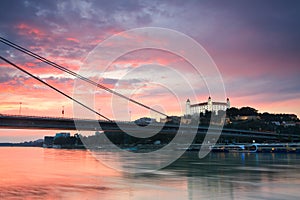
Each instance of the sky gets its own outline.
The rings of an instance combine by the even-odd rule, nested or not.
[[[68,0],[47,1],[33,0],[2,0],[0,8],[0,36],[18,44],[71,70],[77,72],[83,69],[88,58],[98,45],[115,34],[137,28],[150,27],[158,27],[177,31],[186,35],[202,46],[214,62],[223,80],[226,94],[233,107],[252,106],[260,112],[281,113],[292,113],[300,116],[300,65],[300,1],[257,0],[249,1],[239,0],[217,1],[213,0],[195,1],[150,1]],[[168,52],[156,49],[144,49],[133,51],[113,61],[108,68],[98,67],[97,77],[88,77],[112,89],[116,90],[152,107],[165,112],[170,115],[181,115],[184,111],[185,99],[191,98],[192,103],[203,102],[211,95],[205,85],[189,62],[183,58]],[[0,60],[0,113],[62,117],[73,117],[73,102]],[[74,95],[74,77],[31,58],[5,45],[0,42],[0,55],[6,58],[68,94]],[[133,120],[143,116],[159,117],[99,89],[92,88],[94,96],[94,109],[111,118],[121,120]],[[54,131],[0,130],[0,142],[37,139],[46,134],[54,134]],[[187,91],[185,80],[189,80],[193,92]],[[150,40],[148,38],[138,38],[137,42]],[[121,44],[112,44],[116,47]]]

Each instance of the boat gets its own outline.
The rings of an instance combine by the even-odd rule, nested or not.
[[[300,153],[300,143],[253,143],[251,144],[217,144],[210,147],[211,151],[214,152],[231,152],[252,153]]]
[[[261,144],[257,143],[259,144],[252,144],[257,148],[256,152],[260,152],[265,153],[269,152],[272,153],[300,153],[300,143],[279,143]]]
[[[243,144],[216,144],[212,146],[210,146],[210,150],[213,152],[243,152],[245,147],[244,146]]]

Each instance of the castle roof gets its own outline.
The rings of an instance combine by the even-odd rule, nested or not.
[[[227,105],[227,103],[223,102],[212,102],[213,105]]]
[[[203,106],[208,105],[208,102],[201,102],[203,103],[192,104],[191,107]],[[223,105],[227,106],[227,103],[221,102],[212,102],[212,105]]]
[[[207,102],[203,102],[203,103],[192,104],[191,107],[195,107],[200,106],[207,105]]]

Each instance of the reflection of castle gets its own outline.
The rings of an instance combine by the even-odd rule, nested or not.
[[[225,104],[225,102],[213,102],[211,98],[212,97],[209,97],[207,102],[199,103],[195,104],[191,104],[190,100],[188,99],[187,98],[186,105],[186,115],[192,115],[201,113],[205,113],[206,109],[208,111],[215,112],[217,115],[218,113],[218,111],[223,110],[221,111],[226,111],[226,109],[230,108],[230,102],[228,97]]]

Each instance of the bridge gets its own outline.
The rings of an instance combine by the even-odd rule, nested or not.
[[[58,130],[67,130],[88,131],[96,131],[100,130],[105,132],[108,134],[121,135],[125,133],[120,129],[120,125],[128,131],[135,133],[144,132],[150,132],[159,129],[159,134],[169,135],[173,135],[177,134],[180,125],[180,129],[184,134],[188,134],[197,129],[197,138],[203,138],[207,133],[209,127],[203,126],[196,126],[181,124],[171,124],[155,123],[150,126],[138,126],[133,122],[124,121],[120,122],[102,120],[88,119],[81,119],[50,117],[33,116],[15,115],[1,115],[0,117],[0,129],[35,129]],[[241,130],[224,128],[220,131],[220,128],[213,128],[212,126],[210,134],[218,133],[221,131],[221,135],[220,139],[223,140],[233,139],[236,141],[252,142],[253,140],[262,142],[269,141],[300,141],[300,134],[286,134],[271,132],[265,132],[245,130]]]

